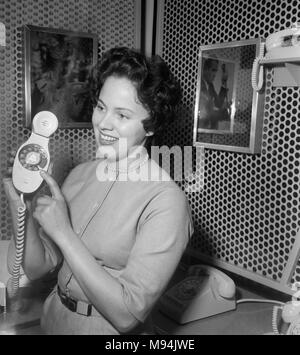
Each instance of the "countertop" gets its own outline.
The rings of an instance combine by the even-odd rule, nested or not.
[[[252,303],[251,302],[237,304],[236,309],[222,313],[206,318],[194,321],[184,324],[179,324],[161,312],[158,306],[154,309],[153,317],[157,330],[157,334],[168,335],[263,335],[272,334],[272,316],[274,304],[268,303]],[[33,294],[29,293],[22,298],[5,313],[0,313],[0,335],[10,334],[25,335],[38,335],[42,334],[39,324],[39,320],[45,295]],[[249,290],[242,285],[236,288],[237,299],[271,299],[269,294],[265,296],[253,290]],[[284,301],[277,297],[272,299],[279,301]]]

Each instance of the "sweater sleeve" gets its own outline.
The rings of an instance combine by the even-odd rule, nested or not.
[[[126,267],[120,275],[119,280],[123,288],[123,295],[124,301],[130,313],[137,319],[142,322],[146,319],[154,305],[165,289],[176,269],[193,231],[192,221],[189,207],[185,196],[180,189],[171,188],[162,191],[151,200],[144,211],[140,219],[135,243],[131,253]]]

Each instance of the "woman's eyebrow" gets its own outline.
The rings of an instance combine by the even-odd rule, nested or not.
[[[126,107],[116,107],[115,110],[120,111],[126,111],[132,113],[134,113],[134,110],[131,109]],[[97,102],[98,103],[102,104],[102,105],[106,106],[106,105],[103,101],[103,100],[99,98]]]
[[[99,103],[105,105],[103,101],[99,98],[98,99],[97,103]]]
[[[130,113],[134,113],[134,111],[128,108],[124,107],[116,107],[116,110],[119,111],[126,111]]]

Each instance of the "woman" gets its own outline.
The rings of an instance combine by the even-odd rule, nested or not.
[[[81,164],[72,171],[60,189],[54,179],[46,172],[41,173],[53,196],[39,196],[33,216],[41,227],[39,233],[35,232],[34,220],[28,223],[24,269],[29,279],[37,279],[55,269],[62,263],[58,276],[57,286],[48,297],[45,303],[41,323],[46,334],[152,334],[150,312],[165,289],[178,264],[192,232],[192,223],[186,199],[183,193],[161,168],[149,158],[145,147],[150,139],[160,131],[173,115],[173,110],[179,99],[179,89],[166,64],[159,58],[148,60],[142,55],[126,48],[116,48],[105,53],[93,81],[93,94],[96,101],[92,119],[98,149],[96,160]]]

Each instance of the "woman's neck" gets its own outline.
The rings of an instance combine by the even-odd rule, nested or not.
[[[104,160],[108,169],[114,171],[116,171],[122,173],[127,173],[131,171],[133,171],[141,167],[149,158],[147,151],[145,147],[141,145],[133,148],[128,152],[128,155],[120,159],[108,159],[110,158],[104,159]]]

